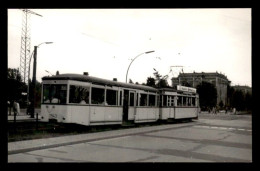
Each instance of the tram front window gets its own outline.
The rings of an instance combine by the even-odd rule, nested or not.
[[[44,84],[43,87],[43,99],[42,103],[53,104],[66,104],[67,94],[67,85],[55,84]]]

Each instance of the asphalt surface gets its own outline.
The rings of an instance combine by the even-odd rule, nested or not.
[[[251,115],[236,115],[220,113],[216,115],[201,113],[199,119],[192,122],[146,127],[100,132],[96,133],[84,134],[43,139],[21,141],[8,143],[8,163],[23,162],[244,162],[248,163],[252,162],[252,138]],[[111,156],[114,152],[115,156]]]

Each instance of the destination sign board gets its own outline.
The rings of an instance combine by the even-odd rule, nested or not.
[[[178,90],[186,92],[196,93],[196,88],[189,87],[177,85],[177,90]]]

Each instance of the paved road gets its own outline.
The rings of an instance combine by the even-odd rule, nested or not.
[[[211,117],[202,115],[199,120],[187,123],[181,123],[148,127],[119,130],[96,133],[78,135],[47,139],[43,140],[35,140],[12,143],[8,143],[8,163],[19,162],[92,162],[135,162],[133,163],[143,162],[147,163],[154,162],[240,162],[252,163],[252,138],[251,115],[229,117],[225,116]],[[27,148],[22,149],[23,143]]]

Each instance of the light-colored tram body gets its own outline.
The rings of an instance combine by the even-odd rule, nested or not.
[[[53,121],[61,123],[72,123],[84,125],[95,125],[118,124],[122,124],[130,122],[134,123],[151,122],[155,122],[159,120],[189,118],[196,118],[198,115],[198,95],[194,94],[185,94],[184,91],[178,91],[168,88],[159,90],[152,87],[142,85],[130,84],[93,77],[85,75],[73,74],[63,74],[49,77],[43,77],[42,88],[41,121]],[[187,97],[191,98],[191,95],[195,102],[187,100],[187,103],[191,102],[194,106],[183,105],[183,101],[187,98],[182,98],[182,105],[178,105],[179,101],[177,100],[183,97]],[[167,103],[162,100],[166,99]]]
[[[41,109],[42,121],[47,121],[54,120],[61,123],[74,123],[84,125],[94,125],[117,124],[121,124],[125,122],[133,122],[133,123],[158,121],[159,117],[158,96],[158,90],[148,86],[129,84],[92,77],[84,75],[72,74],[63,74],[60,75],[42,78],[42,100]]]
[[[196,89],[194,88],[187,87],[181,86],[177,86],[177,90],[170,88],[164,88],[160,89],[160,119],[162,120],[183,119],[187,119],[198,118],[199,106],[199,96],[200,95],[196,94]]]

